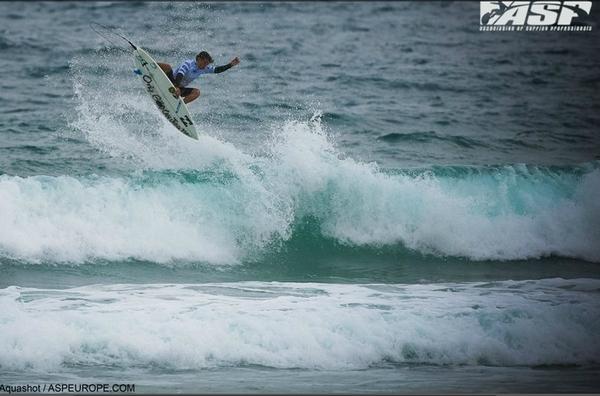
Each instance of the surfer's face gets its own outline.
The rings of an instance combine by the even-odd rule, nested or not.
[[[197,58],[196,61],[198,68],[202,69],[209,65],[209,61],[203,58]]]

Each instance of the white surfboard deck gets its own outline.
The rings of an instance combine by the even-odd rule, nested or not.
[[[167,76],[148,53],[137,45],[134,50],[134,60],[136,68],[135,73],[141,76],[142,81],[147,91],[156,105],[165,117],[182,133],[192,138],[197,140],[198,136],[192,118],[182,97],[176,97],[174,93],[176,89]]]

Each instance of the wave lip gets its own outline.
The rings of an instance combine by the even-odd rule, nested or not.
[[[177,369],[196,369],[227,366],[258,365],[270,367],[344,370],[394,364],[525,366],[550,365],[597,365],[600,348],[598,337],[600,308],[595,294],[600,285],[597,279],[547,279],[538,281],[412,285],[349,285],[308,283],[248,282],[190,285],[96,285],[63,290],[51,290],[11,287],[1,290],[0,335],[0,367],[4,370],[27,370],[56,371],[72,365],[106,365],[116,367],[163,367]]]

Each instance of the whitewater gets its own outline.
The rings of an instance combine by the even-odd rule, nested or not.
[[[537,258],[554,255],[600,261],[600,202],[594,194],[600,189],[600,170],[596,162],[568,168],[555,168],[520,165],[488,167],[456,167],[440,169],[397,169],[393,173],[380,170],[376,164],[357,162],[350,158],[342,159],[317,120],[286,123],[273,138],[268,155],[260,157],[251,156],[213,138],[203,137],[197,144],[181,138],[179,142],[184,148],[174,156],[168,151],[150,158],[161,165],[160,155],[167,157],[168,167],[140,170],[125,176],[0,176],[0,210],[4,215],[0,220],[0,249],[6,256],[31,262],[49,261],[78,262],[99,259],[117,260],[131,258],[168,263],[177,260],[199,261],[214,264],[234,264],[269,249],[276,249],[291,238],[301,224],[309,220],[316,222],[319,239],[348,246],[370,246],[380,249],[395,247],[442,256],[458,256],[476,260],[503,260]],[[145,150],[157,152],[164,142],[145,142]],[[174,168],[176,160],[183,166]]]

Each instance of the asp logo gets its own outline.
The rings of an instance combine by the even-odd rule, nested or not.
[[[591,26],[585,23],[586,18],[590,15],[593,1],[480,1],[480,30],[485,31],[585,31],[591,31]]]

